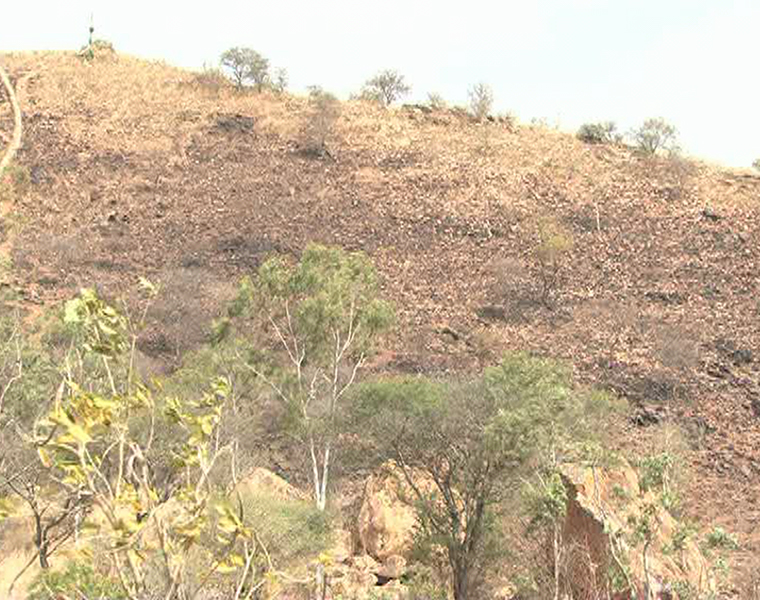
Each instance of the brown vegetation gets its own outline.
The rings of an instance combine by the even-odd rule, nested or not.
[[[29,78],[20,100],[25,119],[25,138],[16,162],[28,170],[30,184],[13,197],[15,288],[22,299],[51,304],[96,281],[108,294],[126,293],[140,275],[166,280],[174,295],[148,329],[168,344],[155,354],[170,361],[202,339],[201,330],[229,297],[228,283],[252,271],[273,250],[298,255],[310,240],[367,251],[384,279],[384,296],[396,302],[398,325],[375,369],[402,372],[476,370],[495,359],[471,339],[487,337],[494,348],[527,350],[573,360],[577,379],[610,387],[631,401],[627,443],[633,448],[644,442],[641,425],[662,418],[701,432],[686,456],[695,476],[684,507],[688,515],[718,522],[739,535],[743,550],[738,554],[735,587],[741,595],[759,566],[760,402],[758,274],[760,270],[760,177],[681,159],[639,156],[622,146],[588,146],[566,133],[490,125],[489,153],[478,152],[482,138],[470,120],[455,111],[386,110],[361,102],[344,103],[330,150],[334,162],[313,161],[297,152],[299,130],[310,109],[305,98],[240,94],[221,85],[208,95],[193,74],[119,55],[113,61],[85,63],[72,54],[5,55],[11,79]],[[550,308],[524,298],[519,281],[530,281],[535,215],[552,217],[574,242],[563,255],[563,280]],[[7,99],[0,96],[0,141],[10,137]]]

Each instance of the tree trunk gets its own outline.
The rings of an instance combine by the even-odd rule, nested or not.
[[[454,600],[467,600],[468,596],[469,578],[469,569],[463,565],[456,569],[453,574],[454,592]]]
[[[42,522],[41,516],[36,511],[34,516],[35,520],[35,545],[38,550],[39,564],[42,569],[49,569],[48,552],[48,544],[46,532]]]

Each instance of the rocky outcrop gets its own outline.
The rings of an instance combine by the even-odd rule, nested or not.
[[[412,492],[399,468],[392,462],[388,462],[367,479],[356,528],[356,555],[346,554],[351,542],[346,531],[337,536],[335,548],[328,553],[330,564],[326,571],[329,585],[334,597],[355,598],[359,600],[379,595],[390,600],[408,598],[408,589],[400,581],[407,572],[407,567],[417,521],[416,511],[409,503]],[[414,481],[426,491],[432,490],[432,482],[417,474]]]
[[[283,500],[306,500],[307,496],[300,490],[296,488],[280,477],[267,469],[259,467],[255,469],[248,475],[240,480],[235,488],[235,492],[244,495],[249,493],[258,494],[264,493]]]
[[[361,550],[381,562],[393,556],[408,556],[412,546],[414,532],[417,525],[417,517],[415,509],[409,503],[413,493],[400,469],[392,462],[387,462],[377,473],[370,476],[366,482],[364,496],[358,520],[358,534]],[[418,474],[415,478],[426,491],[431,489],[433,483]]]
[[[645,591],[648,582],[654,600],[674,600],[678,597],[676,591],[679,585],[702,592],[708,592],[714,588],[714,583],[709,576],[709,568],[695,541],[689,538],[682,540],[678,549],[673,549],[673,541],[679,524],[660,504],[653,492],[641,492],[637,471],[627,464],[615,470],[569,466],[563,468],[563,476],[568,492],[568,507],[563,529],[563,539],[566,550],[567,585],[572,591],[573,597],[586,597],[595,590],[604,589],[608,574],[617,569],[620,573],[620,584],[614,600],[630,600],[635,597],[647,598]],[[643,544],[633,544],[632,524],[640,519],[648,507],[658,507],[649,517],[654,532],[644,560]]]

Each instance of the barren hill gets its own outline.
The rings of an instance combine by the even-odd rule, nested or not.
[[[739,535],[744,549],[737,561],[737,587],[760,567],[760,195],[760,177],[681,159],[644,157],[623,146],[589,146],[562,132],[499,121],[475,123],[462,112],[409,107],[387,110],[360,102],[343,103],[341,115],[328,141],[329,155],[315,158],[300,151],[301,132],[311,116],[306,99],[237,92],[200,85],[195,74],[118,55],[84,64],[71,53],[0,56],[17,87],[25,127],[17,162],[29,176],[14,192],[11,212],[1,231],[12,243],[13,272],[5,288],[16,290],[26,308],[71,296],[79,286],[97,284],[110,294],[128,293],[140,275],[163,282],[165,293],[140,349],[157,360],[172,361],[205,337],[211,319],[233,292],[236,281],[272,252],[297,253],[311,240],[367,251],[382,274],[385,294],[397,304],[397,332],[373,368],[407,372],[478,369],[507,349],[526,349],[571,360],[579,380],[605,386],[630,400],[630,444],[648,444],[662,422],[676,423],[688,433],[693,484],[686,511],[697,518],[710,518]],[[559,278],[542,303],[541,271],[534,257],[541,223],[551,223],[573,243],[559,259]],[[13,129],[7,99],[0,95],[0,143],[5,144]]]

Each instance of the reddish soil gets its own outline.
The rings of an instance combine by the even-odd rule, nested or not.
[[[300,132],[310,116],[305,100],[198,87],[193,74],[116,55],[87,64],[69,54],[2,56],[13,79],[29,75],[22,103],[25,132],[17,162],[28,170],[30,182],[13,206],[15,286],[28,302],[51,303],[72,295],[80,285],[97,285],[111,295],[127,294],[141,275],[163,282],[165,293],[141,348],[161,360],[173,360],[204,339],[210,322],[233,292],[235,283],[274,251],[296,255],[311,240],[367,251],[382,274],[385,295],[397,304],[398,326],[374,368],[402,372],[481,369],[508,349],[526,349],[571,360],[579,381],[603,385],[630,400],[626,445],[655,444],[664,422],[681,426],[689,445],[684,455],[692,477],[687,487],[686,514],[737,533],[743,546],[735,561],[735,587],[739,596],[760,567],[760,177],[687,160],[643,157],[623,146],[587,146],[565,133],[498,122],[475,123],[459,111],[431,112],[414,107],[386,110],[360,103],[345,103],[325,157],[315,159],[299,152]],[[547,303],[541,303],[535,253],[538,221],[551,218],[572,240],[572,248],[561,257],[561,277]],[[0,96],[0,142],[9,135],[6,104]]]

